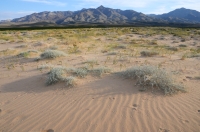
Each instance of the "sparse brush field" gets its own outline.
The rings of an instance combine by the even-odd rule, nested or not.
[[[6,101],[12,102],[14,97],[28,99],[28,94],[35,94],[35,96],[42,94],[46,97],[48,91],[51,97],[56,100],[57,95],[68,95],[67,100],[71,104],[76,100],[82,100],[78,97],[73,97],[67,93],[79,92],[77,96],[83,97],[87,103],[86,95],[90,96],[94,102],[96,97],[99,98],[97,102],[108,98],[113,100],[119,97],[123,98],[122,94],[127,97],[125,101],[129,100],[133,103],[138,103],[130,98],[143,101],[148,97],[152,102],[158,101],[153,98],[158,98],[167,102],[164,98],[180,96],[181,99],[171,100],[173,107],[176,107],[177,102],[185,104],[176,109],[178,110],[190,108],[194,109],[193,115],[194,120],[189,123],[198,125],[183,125],[179,123],[175,126],[180,126],[185,127],[184,130],[195,131],[200,126],[195,122],[198,122],[195,115],[196,108],[200,103],[200,83],[199,79],[200,73],[200,29],[196,28],[184,28],[158,27],[128,27],[126,28],[95,28],[73,29],[56,29],[34,30],[14,30],[0,31],[0,125],[0,131],[20,131],[22,127],[19,127],[22,122],[20,117],[17,121],[12,121],[20,110],[10,116],[5,111],[12,107],[6,105]],[[65,124],[52,129],[59,131],[65,131]],[[163,125],[162,128],[152,128],[151,131],[168,131]],[[31,122],[34,121],[26,117],[31,113],[26,112],[27,116],[22,116],[23,120]],[[172,126],[170,131],[180,131],[183,129]],[[145,105],[141,104],[138,109],[145,113]],[[44,128],[37,124],[37,129],[33,129],[34,132]],[[170,113],[175,118],[177,112],[171,108],[169,108],[174,112]],[[184,123],[186,119],[182,119],[180,114],[177,119]],[[34,97],[30,95],[30,99],[34,105]],[[149,129],[138,129],[138,131],[150,131]],[[153,124],[159,124],[160,122],[156,120]],[[90,115],[85,114],[81,120],[86,117]],[[193,108],[192,100],[196,101]],[[126,102],[127,107],[133,107]],[[12,122],[6,126],[5,122]],[[137,109],[135,104],[132,110]],[[164,110],[157,109],[158,113]],[[90,104],[91,102],[86,105],[93,108]],[[122,131],[129,131],[124,129],[118,129]],[[154,112],[155,109],[147,108]],[[168,115],[164,114],[165,115],[169,121]],[[180,101],[182,99],[189,102]],[[118,108],[117,104],[113,108]],[[66,122],[69,122],[66,116]],[[63,110],[61,106],[57,106]],[[129,129],[132,130],[137,131],[136,129]],[[53,104],[56,101],[52,100]],[[178,113],[183,113],[179,110]],[[56,120],[56,117],[51,118]],[[118,101],[124,102],[119,99]],[[190,116],[184,117],[189,118]]]

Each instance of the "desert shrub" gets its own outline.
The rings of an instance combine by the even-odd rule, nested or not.
[[[66,73],[69,72],[69,69],[68,69],[64,67],[56,67],[52,69],[51,70],[48,74],[48,77],[46,83],[47,85],[51,85],[56,83],[59,82],[66,82],[66,85],[69,86],[74,86],[76,83],[76,78],[72,76],[65,77]]]
[[[110,73],[111,71],[111,69],[106,67],[98,67],[100,68],[96,68],[92,70],[91,71],[91,72],[96,74],[96,75],[100,76],[105,73]]]
[[[118,44],[117,48],[122,49],[126,49],[126,45],[121,45],[123,44],[119,45]]]
[[[21,57],[28,57],[29,56],[29,52],[23,52],[21,53],[20,53],[16,56]]]
[[[111,52],[106,55],[117,55],[117,52]]]
[[[181,44],[180,43],[179,47],[187,47],[187,45]]]
[[[189,58],[200,57],[200,53],[193,53],[186,56]]]
[[[54,46],[50,46],[49,49],[53,50],[57,50],[59,48],[57,46],[53,45]]]
[[[158,45],[158,43],[155,39],[154,41],[149,42],[150,45]]]
[[[73,86],[71,87],[75,86],[76,82],[76,78],[72,76],[70,76],[63,79],[63,81],[66,82],[67,87],[68,86]]]
[[[197,79],[195,80],[200,80],[200,76],[197,76],[193,78]]]
[[[70,54],[75,53],[81,53],[81,51],[78,46],[74,45],[73,47],[69,48],[68,53],[72,53]]]
[[[174,51],[178,51],[178,48],[176,47],[169,47],[166,49]]]
[[[64,75],[64,68],[62,67],[56,67],[58,68],[54,68],[48,73],[48,77],[46,83],[48,84],[46,85],[51,85],[63,80],[64,80],[63,73]]]
[[[56,50],[48,50],[44,51],[40,56],[42,59],[50,59],[63,56],[67,56],[66,55],[64,52]]]
[[[49,64],[45,64],[38,66],[38,69],[41,70],[45,69],[54,68],[56,66]]]
[[[94,68],[94,66],[98,64],[97,60],[89,60],[85,62],[82,63],[87,64],[87,66],[92,67],[90,68]]]
[[[171,43],[179,43],[179,41],[176,41],[176,40]]]
[[[142,51],[140,52],[141,56],[148,56],[149,57],[154,56],[160,54],[158,52],[154,51]]]
[[[141,86],[142,86],[142,90],[145,90],[151,87],[153,88],[155,87],[161,89],[166,95],[168,94],[170,95],[178,92],[179,91],[185,92],[185,90],[184,86],[180,85],[181,84],[176,84],[173,79],[171,74],[162,69],[159,69],[159,68],[155,66],[146,65],[144,66],[136,66],[126,70],[121,73],[124,77],[132,79],[137,79],[137,84]]]
[[[185,42],[187,40],[185,39],[181,39],[181,42]]]
[[[28,51],[19,53],[17,56],[20,57],[27,57],[31,54],[29,53],[38,53],[38,51],[36,50],[30,50]]]
[[[16,48],[27,48],[29,46],[27,45],[19,45],[21,46],[16,46]]]
[[[77,68],[79,69],[74,69],[73,72],[79,77],[83,78],[88,75],[88,69],[86,68]]]

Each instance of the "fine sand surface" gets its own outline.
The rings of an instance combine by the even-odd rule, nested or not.
[[[109,74],[105,74],[100,77],[94,76],[89,76],[79,80],[77,85],[73,87],[66,87],[64,83],[60,83],[49,86],[45,85],[48,70],[39,71],[36,66],[46,63],[58,64],[63,59],[62,65],[65,64],[70,67],[77,67],[87,60],[97,59],[101,65],[107,58],[106,53],[96,52],[101,50],[97,49],[88,53],[74,54],[54,60],[47,63],[45,59],[38,62],[34,61],[35,56],[27,58],[23,58],[19,60],[14,69],[8,70],[6,66],[9,62],[7,61],[14,60],[8,56],[1,56],[0,71],[1,75],[0,80],[0,132],[200,132],[200,80],[194,78],[200,75],[200,58],[188,58],[184,60],[180,60],[180,53],[174,54],[169,58],[165,56],[145,57],[138,56],[137,58],[132,57],[130,63],[125,63],[121,69],[119,64],[113,66],[111,61],[107,62],[108,67],[112,68],[114,72]],[[149,90],[142,92],[138,91],[140,87],[135,85],[136,81],[122,78],[115,73],[135,65],[142,65],[146,63],[156,65],[162,63],[162,67],[169,70],[179,72],[175,77],[179,83],[184,84],[187,89],[187,93],[180,93],[170,96],[165,96],[162,91],[156,90]],[[9,47],[17,49],[16,46],[21,45],[17,43],[8,43],[1,46],[1,50]],[[164,41],[167,43],[171,42],[169,35],[169,40]],[[137,35],[131,37],[139,37]],[[146,39],[152,39],[151,37]]]

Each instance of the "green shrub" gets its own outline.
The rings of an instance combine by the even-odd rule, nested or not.
[[[181,84],[176,84],[173,80],[171,74],[168,73],[162,69],[159,69],[158,67],[147,65],[143,66],[136,66],[129,69],[123,72],[122,73],[123,76],[127,78],[136,79],[137,79],[137,84],[141,86],[142,86],[142,90],[145,90],[151,87],[153,88],[155,87],[160,89],[163,90],[164,94],[170,94],[170,95],[178,92],[179,91],[185,92],[185,90],[184,86],[180,85]]]
[[[66,55],[64,52],[56,50],[48,50],[44,51],[40,56],[42,59],[50,59],[63,56],[67,56]]]

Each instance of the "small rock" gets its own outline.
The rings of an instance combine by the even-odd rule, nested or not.
[[[200,112],[200,110],[197,111]]]

